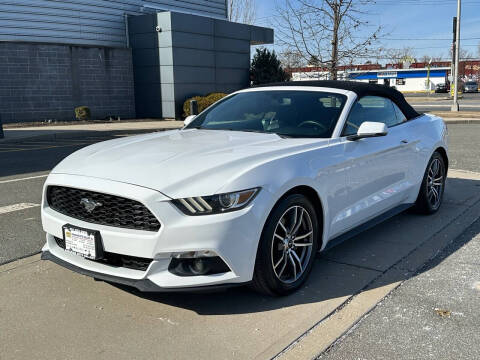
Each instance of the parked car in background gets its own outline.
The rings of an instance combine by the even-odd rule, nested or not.
[[[467,81],[465,84],[464,91],[465,93],[469,93],[478,92],[478,83],[475,81]]]
[[[449,90],[447,84],[443,83],[440,83],[436,85],[435,89],[435,93],[447,93]]]
[[[424,214],[434,214],[441,206],[448,166],[446,125],[441,118],[430,114],[418,114],[405,100],[401,93],[389,87],[355,82],[329,81],[302,81],[269,85],[242,90],[229,95],[200,113],[187,118],[183,129],[112,140],[83,148],[62,161],[49,175],[43,191],[42,222],[47,235],[42,257],[78,272],[101,280],[133,286],[148,292],[249,284],[260,292],[271,295],[285,295],[299,288],[309,275],[318,251],[322,251],[372,225],[412,206]]]

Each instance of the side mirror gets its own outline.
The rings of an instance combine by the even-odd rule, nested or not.
[[[378,122],[363,122],[360,126],[358,130],[356,135],[347,136],[347,140],[353,141],[364,138],[373,137],[386,136],[388,132],[388,127],[384,123]]]
[[[184,121],[184,126],[187,126],[188,125],[195,119],[196,115],[191,115],[187,117],[186,117]]]

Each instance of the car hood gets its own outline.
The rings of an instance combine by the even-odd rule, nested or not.
[[[328,139],[283,139],[275,134],[269,134],[229,131],[191,129],[193,130],[178,130],[135,136],[98,143],[84,148],[74,153],[62,161],[52,172],[66,174],[102,178],[142,186],[156,190],[172,198],[208,195],[215,193],[228,183],[250,169],[274,158],[282,157],[312,144],[328,144]]]

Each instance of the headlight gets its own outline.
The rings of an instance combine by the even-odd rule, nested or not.
[[[241,191],[208,196],[193,197],[178,199],[172,201],[182,212],[188,215],[205,215],[223,213],[241,209],[247,206],[254,198],[261,188],[255,188]]]

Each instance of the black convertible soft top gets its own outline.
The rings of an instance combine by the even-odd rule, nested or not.
[[[354,81],[324,80],[317,80],[315,81],[294,81],[273,83],[258,85],[254,87],[285,86],[303,86],[320,87],[341,89],[355,92],[359,98],[369,95],[372,96],[380,96],[388,98],[394,102],[402,111],[409,120],[420,115],[413,108],[405,99],[402,93],[393,88],[383,85],[372,84]]]

